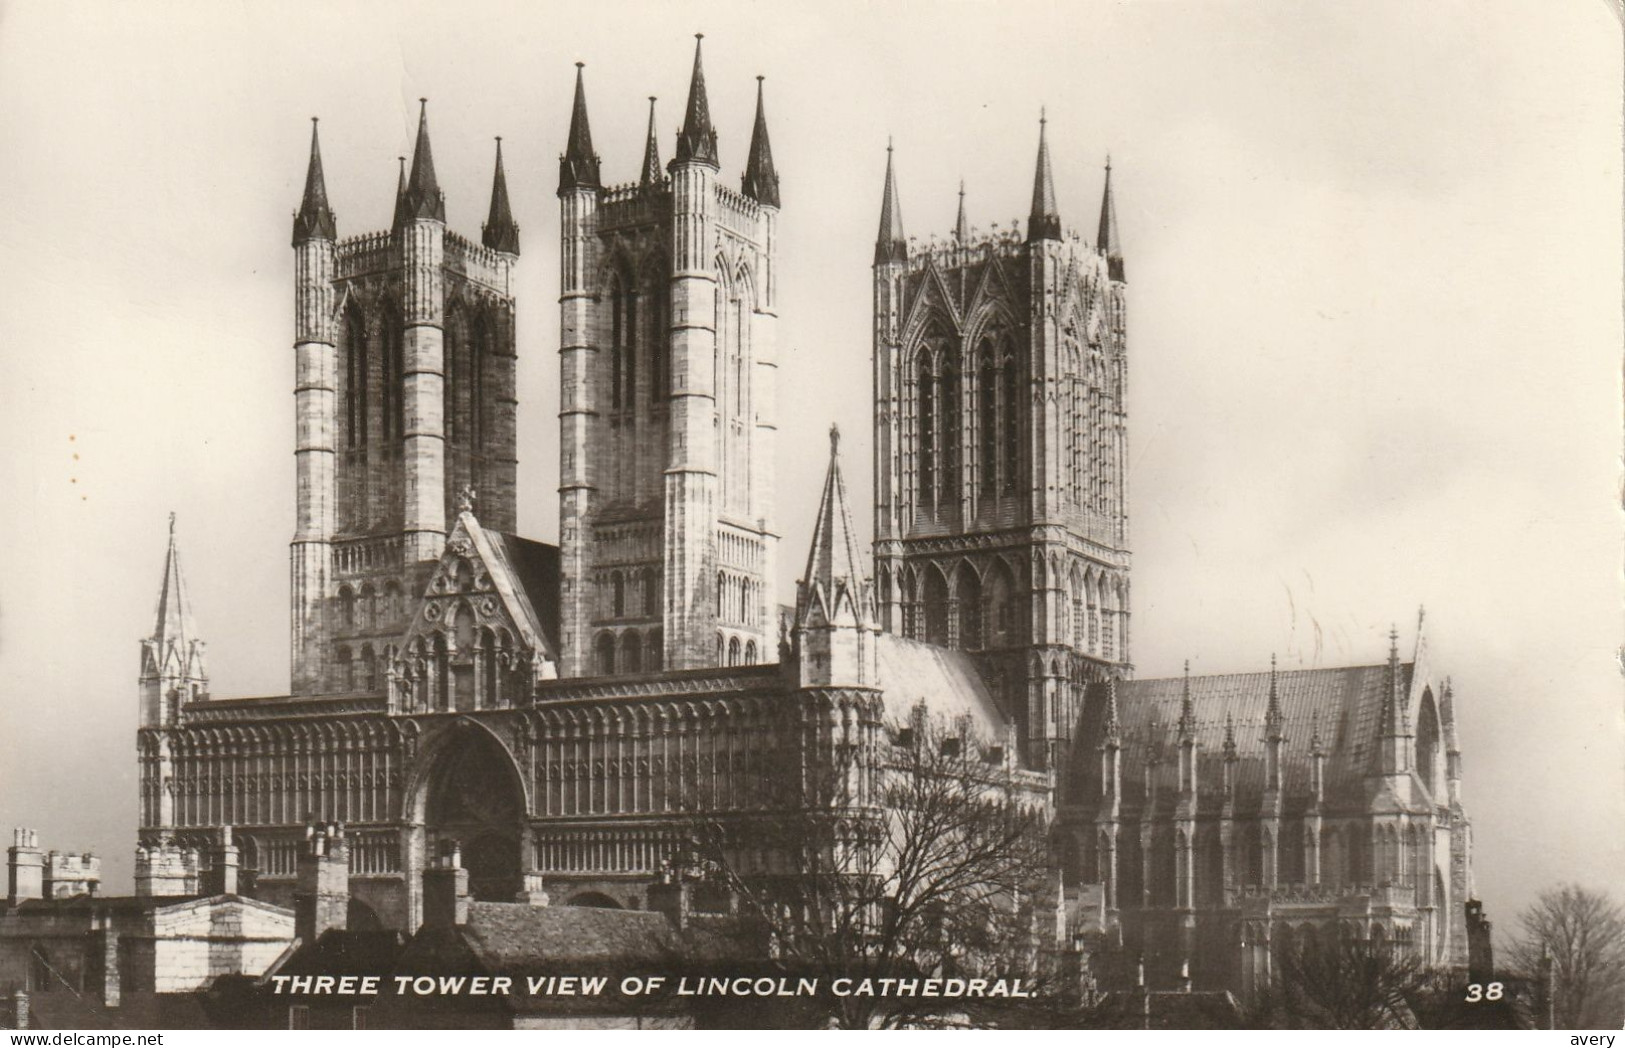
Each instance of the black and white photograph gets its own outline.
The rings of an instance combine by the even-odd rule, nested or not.
[[[1077,0],[429,2],[0,1],[0,535],[0,828],[9,835],[0,923],[0,1030],[160,1032],[389,1030],[1621,1030],[1625,1025],[1625,696],[1621,676],[1625,51],[1618,0]]]

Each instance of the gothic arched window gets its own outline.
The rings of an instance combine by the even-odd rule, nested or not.
[[[597,651],[598,671],[600,675],[612,675],[615,671],[615,640],[613,634],[606,632],[599,635],[597,643]]]
[[[962,445],[959,372],[951,359],[945,359],[940,377],[942,427],[941,448],[943,477],[941,486],[943,501],[951,503],[959,498],[961,474],[961,449]]]
[[[757,660],[757,649],[754,640],[746,642],[744,650],[744,665],[754,665]]]
[[[612,617],[617,618],[623,617],[625,613],[625,583],[622,574],[618,571],[611,574],[612,603],[611,610]]]
[[[995,365],[990,344],[984,341],[979,353],[979,372],[977,385],[978,431],[980,494],[982,498],[991,499],[997,494],[997,402],[998,370]]]
[[[1015,362],[1007,355],[1002,362],[1002,389],[1001,403],[1003,428],[1004,490],[1009,494],[1017,490],[1023,434],[1020,416],[1019,380]]]
[[[655,570],[651,568],[644,570],[642,577],[643,587],[644,613],[646,617],[654,617],[660,615],[659,586],[659,577]]]
[[[368,362],[365,325],[359,311],[353,307],[346,311],[345,333],[346,349],[346,393],[345,397],[346,445],[353,448],[367,443]]]
[[[727,659],[727,665],[731,667],[739,665],[741,653],[740,643],[737,637],[730,639],[728,646]]]
[[[642,648],[640,636],[634,631],[629,631],[622,637],[621,663],[622,671],[628,673],[636,673],[642,671]]]
[[[403,430],[404,388],[403,331],[402,320],[396,307],[392,304],[385,308],[382,323],[383,346],[382,367],[382,381],[383,431],[386,437],[392,439],[401,438]]]
[[[928,354],[921,353],[918,364],[917,393],[918,423],[917,427],[919,500],[922,506],[932,506],[936,500],[936,454],[935,441],[937,424],[935,398],[935,383]]]
[[[623,370],[622,292],[618,279],[612,289],[610,297],[611,307],[610,404],[611,408],[618,409],[622,406]]]

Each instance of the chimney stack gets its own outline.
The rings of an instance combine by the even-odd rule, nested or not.
[[[313,942],[329,929],[346,930],[349,898],[349,871],[348,850],[342,823],[330,823],[320,829],[307,823],[305,846],[298,858],[295,895],[296,935],[304,942]]]
[[[45,857],[38,847],[37,836],[33,829],[15,828],[13,834],[13,844],[8,850],[8,903],[15,905],[18,901],[44,898],[44,879]]]
[[[461,866],[460,844],[453,840],[440,859],[423,871],[423,927],[449,928],[468,924],[469,900],[469,872]]]

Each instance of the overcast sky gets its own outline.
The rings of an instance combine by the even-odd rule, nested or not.
[[[168,514],[173,508],[217,698],[287,689],[287,545],[293,525],[292,214],[305,172],[310,115],[320,115],[328,189],[343,236],[387,226],[396,176],[424,95],[451,227],[476,237],[488,203],[493,136],[501,134],[524,248],[519,271],[521,531],[557,538],[557,172],[575,60],[584,61],[594,138],[610,182],[636,177],[651,93],[669,159],[698,30],[706,33],[706,71],[726,179],[743,169],[756,74],[762,74],[782,186],[781,601],[804,563],[830,421],[841,423],[855,514],[869,523],[870,264],[888,135],[893,137],[906,231],[921,237],[950,231],[961,177],[972,223],[985,229],[1027,215],[1040,106],[1045,106],[1064,220],[1092,234],[1109,151],[1130,283],[1130,425],[1135,659],[1140,676],[1258,669],[1277,651],[1288,668],[1381,661],[1395,620],[1408,650],[1422,603],[1436,669],[1455,678],[1480,893],[1503,929],[1538,889],[1564,877],[1620,888],[1625,817],[1620,673],[1621,32],[1604,2],[1102,3],[672,4],[513,5],[36,3],[0,6],[0,493],[0,528],[13,550],[0,574],[0,825],[34,825],[46,846],[106,852],[112,890],[127,890],[136,814],[134,751],[138,639],[151,631]]]

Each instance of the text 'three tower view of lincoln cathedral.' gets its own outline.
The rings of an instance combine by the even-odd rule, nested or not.
[[[296,484],[291,560],[291,695],[233,699],[213,695],[172,532],[156,629],[141,649],[139,896],[193,896],[223,883],[271,908],[330,893],[304,934],[343,925],[414,931],[425,919],[424,876],[453,845],[474,899],[644,909],[697,813],[720,824],[764,816],[763,774],[836,760],[879,769],[922,715],[946,724],[1048,817],[1051,874],[1066,932],[1096,931],[1145,957],[1150,981],[1251,993],[1267,977],[1271,944],[1334,936],[1400,942],[1441,967],[1467,964],[1473,859],[1450,682],[1432,673],[1420,630],[1408,657],[1395,639],[1366,666],[1145,680],[1134,677],[1128,468],[1128,273],[1108,165],[1090,238],[1066,226],[1058,202],[1083,196],[1054,184],[1042,121],[1026,226],[973,232],[962,193],[955,227],[929,241],[908,238],[889,146],[873,258],[874,539],[866,550],[848,508],[838,435],[833,433],[810,550],[781,550],[775,502],[781,347],[780,188],[761,85],[740,179],[725,177],[698,48],[677,140],[661,142],[651,108],[644,156],[621,158],[618,183],[594,150],[583,70],[578,68],[557,179],[560,225],[559,544],[520,536],[516,511],[519,410],[542,411],[517,385],[517,359],[554,350],[517,342],[514,314],[525,282],[499,139],[488,216],[476,240],[448,228],[425,105],[388,230],[339,235],[315,134],[293,231]],[[331,885],[300,880],[313,819],[346,869]],[[806,563],[791,604],[774,587],[781,555]]]

